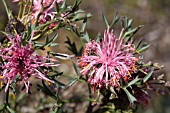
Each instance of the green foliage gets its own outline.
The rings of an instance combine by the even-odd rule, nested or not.
[[[137,101],[137,99],[125,88],[123,88],[123,89],[127,95],[128,98],[130,102],[130,104],[135,104],[133,103]]]
[[[105,16],[105,15],[102,14],[102,15],[106,28],[110,27],[109,26],[108,22]]]
[[[143,79],[143,81],[144,83],[148,81],[149,77],[150,78],[154,71],[152,69]]]
[[[77,56],[81,56],[83,49],[83,47],[80,48],[80,50],[77,50],[77,48],[75,42],[71,42],[71,41],[67,36],[67,41],[64,42],[67,43],[69,45],[68,49]]]
[[[87,23],[89,18],[92,17],[91,13],[87,13],[83,10],[79,8],[82,0],[75,0],[72,5],[68,5],[66,0],[61,3],[55,2],[54,11],[54,18],[43,23],[40,22],[40,19],[43,13],[51,6],[43,7],[37,16],[35,21],[32,21],[29,17],[33,8],[33,3],[30,4],[29,0],[26,1],[26,3],[21,0],[17,5],[21,7],[17,17],[12,15],[12,12],[7,5],[6,0],[2,0],[6,10],[9,21],[9,25],[11,20],[15,19],[21,24],[23,28],[22,32],[18,32],[18,30],[21,26],[18,28],[12,23],[14,27],[13,31],[8,33],[2,31],[3,34],[8,34],[12,37],[13,36],[18,35],[22,36],[21,44],[23,48],[27,43],[32,42],[33,46],[32,50],[42,50],[46,52],[46,58],[45,63],[51,63],[49,59],[58,58],[62,60],[68,60],[72,61],[72,65],[75,72],[76,76],[67,75],[63,72],[57,71],[57,69],[51,67],[39,66],[38,69],[50,80],[54,82],[50,83],[44,80],[40,83],[35,83],[38,92],[42,93],[45,98],[48,97],[53,100],[53,105],[46,109],[51,113],[67,113],[66,109],[68,104],[73,103],[79,104],[86,101],[89,103],[86,113],[92,112],[93,113],[132,113],[136,111],[132,109],[136,105],[141,101],[146,101],[140,99],[143,95],[141,94],[148,94],[144,91],[148,88],[150,88],[148,84],[151,80],[159,84],[166,82],[161,79],[160,81],[157,79],[162,77],[160,76],[155,76],[155,71],[163,68],[153,63],[144,63],[144,57],[143,53],[150,47],[147,43],[135,36],[142,26],[133,27],[133,20],[126,17],[121,17],[116,13],[114,17],[111,22],[108,21],[106,16],[103,13],[102,16],[106,29],[108,28],[111,30],[117,26],[121,26],[119,28],[123,29],[123,36],[125,44],[131,43],[135,45],[135,51],[133,54],[135,59],[135,55],[140,57],[136,62],[136,66],[133,73],[128,75],[129,77],[127,81],[126,81],[124,76],[121,76],[118,81],[120,85],[114,87],[106,86],[106,88],[101,87],[94,89],[96,88],[89,83],[88,78],[81,75],[80,70],[83,68],[78,66],[77,62],[75,63],[73,58],[75,57],[75,59],[81,57],[84,49],[85,43],[89,43],[91,40],[86,29]],[[22,105],[21,99],[25,98],[22,94],[19,99],[15,98],[14,99],[10,98],[10,92],[12,91],[15,96],[20,88],[16,89],[18,82],[23,82],[22,77],[22,72],[14,78],[13,82],[9,84],[9,87],[6,93],[6,100],[0,108],[0,112],[4,112],[15,113],[19,112],[17,107]],[[58,29],[67,30],[74,34],[77,39],[80,43],[81,46],[79,50],[76,42],[72,41],[72,40],[68,35],[66,41],[67,47],[74,55],[70,55],[63,53],[56,53],[50,50],[45,49],[53,46],[57,46],[56,40],[58,37],[58,33],[55,33]],[[65,98],[62,96],[63,92],[72,86],[77,82],[78,83],[83,82],[81,81],[85,82],[88,88],[88,98],[86,94],[80,94],[80,96]],[[6,47],[10,47],[13,43],[10,42],[10,40],[5,40],[2,44],[1,49]],[[1,84],[0,91],[4,90],[7,84],[8,80],[4,80]],[[96,42],[100,42],[102,37],[100,32],[96,37]],[[4,71],[3,66],[5,61],[1,57],[0,61],[2,69],[0,70]],[[41,112],[39,105],[37,106],[37,112]],[[26,86],[22,86],[22,90],[26,89]],[[31,94],[32,90],[28,90],[28,94]],[[23,62],[19,62],[21,66]],[[116,81],[108,81],[113,83]],[[94,93],[98,90],[98,94]],[[91,68],[90,72],[94,71]],[[3,81],[3,76],[0,77]],[[27,74],[28,78],[31,76]],[[64,81],[60,82],[62,78]],[[156,89],[157,92],[161,90]],[[91,74],[90,77],[94,77]],[[31,82],[29,86],[32,86]],[[41,107],[44,109],[46,107]]]

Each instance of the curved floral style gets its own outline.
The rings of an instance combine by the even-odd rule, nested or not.
[[[82,56],[78,61],[79,65],[81,69],[80,73],[83,75],[87,75],[88,77],[88,82],[93,86],[96,88],[108,87],[109,86],[116,87],[120,87],[120,78],[124,78],[122,79],[126,82],[128,82],[131,76],[136,70],[136,65],[139,58],[138,58],[134,56],[135,50],[135,45],[129,42],[130,43],[124,43],[124,39],[122,36],[124,30],[121,31],[119,38],[118,37],[117,39],[112,30],[110,33],[109,28],[104,32],[104,37],[101,42],[98,42],[92,41],[86,44],[86,46],[84,52]]]
[[[43,71],[42,67],[46,67],[47,69],[54,66],[55,67],[59,65],[59,64],[52,63],[55,62],[57,62],[57,60],[49,59],[51,58],[46,58],[42,56],[39,56],[35,54],[35,50],[33,48],[33,44],[30,40],[27,44],[23,45],[21,45],[22,43],[22,37],[18,35],[14,35],[14,37],[12,37],[9,35],[7,35],[7,37],[10,41],[12,44],[11,46],[4,48],[1,47],[0,50],[0,55],[2,58],[3,63],[2,63],[1,67],[3,71],[2,72],[2,77],[0,77],[4,80],[7,80],[7,82],[5,90],[6,91],[8,90],[9,86],[16,78],[20,81],[23,81],[25,85],[26,89],[26,92],[28,92],[29,87],[30,83],[29,79],[32,75],[33,76],[37,78],[43,79],[49,82],[53,83],[54,82],[46,77],[47,73],[48,72]],[[54,61],[46,64],[46,60],[47,60]]]

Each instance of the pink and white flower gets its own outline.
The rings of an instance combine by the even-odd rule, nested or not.
[[[136,70],[136,66],[138,58],[137,59],[134,55],[135,51],[135,45],[129,42],[130,43],[124,43],[124,38],[122,37],[123,33],[124,30],[121,31],[119,38],[115,38],[117,37],[113,34],[113,30],[111,33],[108,28],[104,33],[104,37],[101,42],[98,42],[92,41],[86,44],[84,52],[82,56],[78,61],[78,63],[81,68],[80,72],[83,76],[84,75],[88,76],[88,82],[95,88],[99,88],[111,86],[114,87],[120,87],[120,78],[122,77],[125,82],[128,82],[132,75]]]
[[[14,35],[14,37],[12,37],[9,35],[7,35],[7,37],[10,41],[12,44],[11,46],[3,48],[1,46],[0,51],[0,57],[2,58],[2,62],[3,62],[1,66],[2,70],[2,79],[7,82],[7,84],[5,90],[6,92],[8,89],[10,84],[12,84],[14,80],[15,79],[17,78],[18,80],[23,82],[26,88],[26,92],[28,92],[29,87],[30,83],[29,78],[33,76],[37,78],[45,80],[49,82],[53,83],[55,82],[51,80],[46,77],[48,73],[41,68],[44,67],[49,68],[58,66],[59,64],[53,63],[58,61],[53,59],[52,59],[41,56],[36,55],[33,46],[33,42],[32,44],[31,40],[26,44],[22,45],[22,37],[18,35]],[[48,63],[45,61],[49,60],[50,62]]]

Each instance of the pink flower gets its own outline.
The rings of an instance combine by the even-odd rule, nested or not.
[[[64,0],[43,0],[43,4],[45,8],[46,7],[52,4],[53,8],[55,6],[55,2],[60,3]]]
[[[57,3],[60,3],[64,1],[65,0],[57,0]]]
[[[7,81],[7,85],[6,86],[5,91],[7,91],[9,86],[16,78],[24,83],[26,88],[26,92],[28,92],[30,82],[29,79],[32,76],[45,80],[49,82],[54,83],[54,82],[46,77],[47,75],[47,71],[45,71],[41,68],[44,67],[49,68],[58,66],[60,64],[55,64],[52,62],[57,62],[57,60],[52,59],[41,56],[39,56],[34,53],[36,51],[33,49],[33,45],[31,41],[30,41],[26,44],[22,45],[22,37],[18,35],[14,35],[14,37],[12,37],[9,35],[7,35],[7,37],[10,41],[13,44],[9,47],[4,48],[0,48],[0,55],[2,58],[3,62],[1,66],[2,70],[2,79]],[[51,62],[47,63],[46,64],[46,60],[48,60]]]
[[[37,18],[41,11],[43,7],[41,3],[43,1],[39,0],[34,0],[33,3],[31,15],[32,19],[32,23],[35,23]]]
[[[58,12],[55,12],[55,4],[56,2],[60,4],[61,3],[65,0],[29,0],[30,4],[29,2],[28,7],[31,3],[32,5],[32,9],[30,13],[29,18],[32,20],[30,20],[34,25],[37,20],[38,22],[38,24],[45,24],[45,23],[50,21],[54,19],[55,15]],[[51,28],[52,28],[56,26],[57,24],[58,23],[53,23],[48,27]],[[13,0],[13,2],[19,2],[20,0]],[[21,0],[22,1],[24,2],[25,5],[26,0]],[[40,16],[38,21],[37,19],[38,15],[39,16]]]
[[[138,58],[137,59],[134,55],[135,49],[135,45],[129,42],[130,43],[124,43],[124,39],[122,36],[124,30],[121,31],[119,38],[115,38],[117,37],[113,34],[113,31],[111,32],[110,33],[109,28],[104,33],[104,37],[101,42],[98,42],[92,41],[86,44],[84,52],[82,56],[78,61],[78,63],[81,68],[80,74],[88,76],[88,82],[95,88],[107,87],[109,86],[116,87],[120,87],[120,78],[122,77],[125,82],[128,82],[133,73],[136,71],[136,66]]]
[[[34,0],[33,3],[33,12],[38,12],[39,14],[42,8],[42,3],[41,5],[42,0]]]
[[[41,13],[40,17],[38,21],[40,24],[43,24],[52,20],[53,18],[54,20],[55,12],[56,11],[53,11],[55,4],[56,0],[44,0],[42,4],[42,0],[34,0],[33,3],[33,8],[31,16],[32,20],[32,23],[35,23],[37,18],[40,13]],[[47,8],[43,11],[42,12],[43,7],[49,7]]]

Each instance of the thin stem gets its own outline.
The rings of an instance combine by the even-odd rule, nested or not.
[[[24,25],[26,25],[28,20],[28,18],[30,15],[30,14],[32,7],[32,2],[27,13],[27,15],[26,20]]]
[[[20,19],[21,12],[22,6],[21,2],[19,5],[19,10],[17,18]]]
[[[21,19],[22,17],[23,19],[26,9],[26,8],[28,4],[25,4],[23,10]]]
[[[9,87],[6,93],[6,103],[9,107],[9,101],[8,103],[9,95]]]
[[[91,113],[93,109],[92,102],[90,100],[89,103],[88,107],[86,111],[86,113]],[[91,100],[92,96],[92,93],[90,85],[88,84],[89,97]]]
[[[49,30],[45,33],[45,36],[50,34],[54,32],[55,30],[59,28],[60,25],[58,25],[53,28]]]
[[[59,20],[53,20],[51,21],[46,23],[39,26],[35,28],[36,30],[46,26],[58,21]]]
[[[6,0],[2,0],[4,6],[7,13],[7,14],[9,21],[12,17],[13,19],[13,17],[10,10],[9,9],[7,3],[6,5]]]

